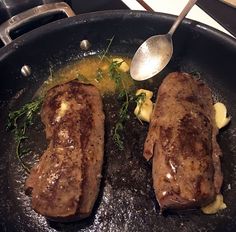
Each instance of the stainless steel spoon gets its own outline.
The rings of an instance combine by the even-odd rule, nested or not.
[[[140,81],[148,79],[152,77],[161,71],[168,63],[172,57],[173,51],[172,36],[179,25],[187,14],[195,4],[197,0],[189,0],[187,4],[178,17],[167,34],[163,35],[156,35],[149,38],[139,47],[134,56],[131,63],[130,71],[131,77],[135,80]]]

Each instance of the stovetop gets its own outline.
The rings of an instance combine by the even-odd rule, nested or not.
[[[80,14],[95,11],[105,10],[124,9],[130,9],[120,0],[66,0],[63,2],[65,2],[70,5],[73,10],[76,14]],[[0,24],[4,22],[13,16],[27,10],[37,6],[40,5],[47,3],[61,2],[64,0],[23,0],[19,1],[13,0],[0,0]]]
[[[76,14],[86,13],[88,12],[106,10],[125,9],[130,9],[120,0],[68,0],[64,1],[67,2],[69,4]]]
[[[236,9],[226,5],[219,1],[213,0],[207,0],[209,1],[202,0],[197,1],[197,5],[205,11],[209,15],[213,18],[236,37],[236,25],[235,23]],[[73,10],[76,14],[80,14],[90,12],[104,10],[127,9],[131,9],[125,3],[132,0],[72,0],[65,0],[65,2],[70,5]],[[0,0],[0,24],[2,23],[14,15],[33,7],[39,5],[46,3],[55,2],[60,2],[63,0],[23,0],[19,1],[11,0]],[[137,2],[134,0],[131,2]]]

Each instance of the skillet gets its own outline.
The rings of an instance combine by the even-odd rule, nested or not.
[[[104,12],[90,13],[54,22],[27,33],[0,50],[0,76],[1,80],[0,91],[0,134],[1,138],[0,147],[0,231],[7,231],[164,231],[236,231],[236,207],[235,203],[236,185],[236,79],[235,72],[236,50],[236,41],[226,35],[207,26],[191,20],[184,20],[174,36],[174,56],[166,68],[150,82],[137,83],[136,85],[148,88],[156,92],[165,75],[172,71],[199,72],[202,80],[206,82],[212,90],[215,99],[225,103],[232,118],[230,125],[220,132],[218,139],[223,152],[222,165],[224,180],[222,191],[227,208],[215,215],[204,215],[198,210],[173,213],[169,212],[163,215],[159,215],[159,208],[154,196],[151,179],[151,165],[142,158],[142,150],[148,126],[147,124],[141,125],[137,120],[131,119],[127,126],[126,134],[127,148],[122,152],[112,148],[110,137],[112,111],[116,102],[116,97],[110,102],[105,99],[106,129],[105,161],[103,169],[103,175],[100,193],[92,214],[89,218],[79,222],[65,223],[51,222],[40,216],[31,210],[29,197],[25,196],[23,189],[26,174],[21,168],[15,156],[15,146],[12,134],[6,131],[5,127],[9,110],[16,109],[30,101],[35,92],[49,75],[52,66],[54,70],[72,61],[105,50],[108,38],[115,37],[109,51],[114,54],[123,54],[131,57],[142,42],[151,35],[166,33],[174,21],[174,17],[166,14],[128,11],[108,11]],[[43,127],[39,122],[29,135],[32,139],[31,145],[37,154],[42,154],[46,143],[43,133]],[[30,65],[33,74],[29,77],[23,77],[19,71],[24,64]],[[88,39],[92,45],[90,51],[82,51],[79,46],[82,39]]]

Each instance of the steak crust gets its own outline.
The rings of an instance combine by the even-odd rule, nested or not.
[[[215,123],[215,112],[211,92],[209,88],[202,82],[185,73],[174,72],[168,75],[164,80],[159,89],[156,103],[149,127],[148,133],[144,147],[144,157],[148,160],[153,157],[152,173],[153,179],[153,184],[157,200],[161,209],[183,209],[203,206],[213,201],[220,190],[223,178],[221,171],[220,158],[221,152],[216,140],[216,135],[219,133]]]
[[[32,208],[37,212],[49,218],[57,219],[64,218],[83,218],[89,216],[92,210],[99,191],[104,150],[104,116],[101,96],[97,88],[91,85],[82,84],[77,81],[69,81],[71,82],[59,85],[49,90],[45,98],[41,111],[41,119],[45,126],[46,137],[49,141],[48,148],[41,157],[37,165],[33,167],[29,176],[26,182],[26,192],[32,194]]]

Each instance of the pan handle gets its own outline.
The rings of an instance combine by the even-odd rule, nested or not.
[[[12,42],[12,40],[10,36],[10,32],[36,19],[41,18],[45,16],[54,15],[57,13],[63,13],[68,17],[76,16],[72,10],[69,5],[64,2],[60,2],[58,3],[54,3],[41,5],[28,10],[24,12],[18,14],[12,17],[8,20],[2,24],[0,26],[0,38],[4,44],[5,45],[6,45]]]

